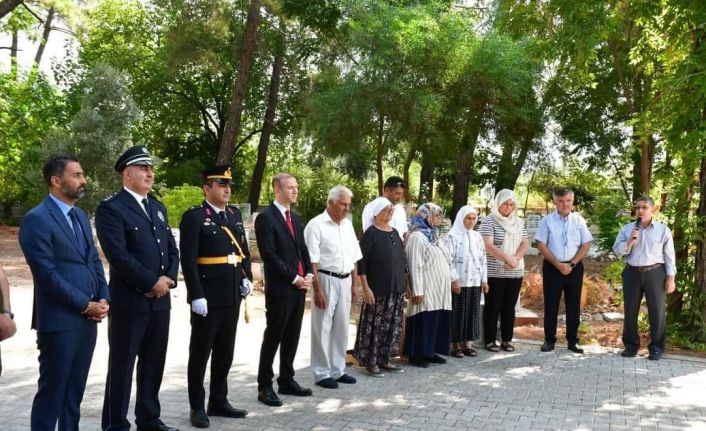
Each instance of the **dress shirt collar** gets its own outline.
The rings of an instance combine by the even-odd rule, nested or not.
[[[130,189],[126,187],[124,187],[124,190],[128,192],[138,203],[142,208],[142,200],[144,199],[148,199],[149,202],[149,200],[147,196],[142,196]]]
[[[280,212],[282,216],[282,217],[286,219],[285,211],[290,210],[290,215],[291,213],[291,212],[290,208],[287,208],[282,205],[282,204],[275,200],[274,199],[273,203],[278,209]]]
[[[68,214],[71,209],[74,207],[70,205],[57,198],[57,197],[50,193],[49,196],[59,208],[63,214],[64,216],[68,218]]]
[[[206,203],[213,209],[216,214],[218,214],[222,212],[225,212],[225,207],[223,208],[219,208],[207,200],[206,199]]]

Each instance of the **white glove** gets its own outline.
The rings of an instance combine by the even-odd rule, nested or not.
[[[191,308],[193,312],[197,314],[202,316],[206,316],[208,312],[207,305],[207,300],[204,298],[198,298],[200,299],[196,299],[192,300],[191,304]]]
[[[248,278],[244,277],[241,279],[240,292],[241,296],[245,297],[251,294],[253,290],[253,284]]]

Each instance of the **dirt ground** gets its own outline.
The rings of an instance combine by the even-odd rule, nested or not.
[[[607,347],[622,348],[621,336],[622,322],[606,322],[594,320],[590,317],[601,312],[613,311],[622,312],[622,306],[615,303],[614,292],[603,279],[602,275],[608,263],[600,260],[586,259],[584,263],[585,269],[584,287],[587,291],[587,300],[583,310],[580,336],[583,344],[597,344]],[[18,243],[18,227],[0,226],[0,261],[10,280],[10,285],[31,285],[32,279]],[[527,274],[523,285],[522,296],[522,306],[535,312],[541,317],[543,316],[543,303],[541,281],[541,258],[529,255],[526,259]],[[543,340],[543,329],[541,322],[537,325],[529,325],[515,328],[515,337],[520,339]],[[668,345],[667,352],[682,355],[706,358],[706,353],[695,352]],[[357,321],[359,316],[362,298],[352,308],[351,318]],[[564,327],[561,321],[558,326],[557,338],[561,343],[564,339]],[[647,333],[642,333],[642,345],[646,347],[649,342]],[[563,304],[560,313],[564,313]]]

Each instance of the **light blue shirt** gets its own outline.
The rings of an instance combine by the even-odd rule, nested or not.
[[[613,246],[613,250],[617,257],[623,258],[628,265],[637,267],[646,266],[662,263],[665,265],[665,271],[667,276],[676,276],[675,255],[673,237],[670,229],[664,224],[653,219],[647,228],[640,227],[638,237],[636,242],[628,254],[627,249],[627,243],[635,226],[635,222],[629,223],[622,227]]]
[[[587,227],[585,220],[581,215],[571,212],[566,217],[562,217],[556,210],[542,219],[534,238],[535,241],[544,243],[557,260],[564,262],[571,260],[577,253],[581,246],[594,240]]]
[[[59,208],[63,215],[64,215],[67,222],[69,226],[73,231],[73,224],[71,219],[68,213],[73,207],[64,202],[60,200],[50,193],[49,196]]]

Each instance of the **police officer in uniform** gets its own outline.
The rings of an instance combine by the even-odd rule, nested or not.
[[[228,205],[231,193],[231,165],[220,165],[203,171],[205,201],[199,206],[192,207],[184,213],[180,226],[180,242],[181,262],[188,293],[187,300],[191,305],[191,333],[188,368],[188,388],[190,407],[190,419],[193,426],[206,429],[209,425],[209,416],[220,416],[232,418],[241,418],[247,415],[247,411],[235,408],[227,401],[228,385],[227,378],[233,359],[235,341],[241,298],[250,293],[252,276],[250,258],[241,214],[238,208]],[[205,401],[204,378],[209,356],[211,354],[211,373],[208,409],[204,410]]]
[[[116,162],[115,168],[122,176],[124,188],[101,202],[96,211],[95,221],[98,239],[110,266],[109,290],[112,299],[109,315],[109,363],[102,419],[102,430],[128,430],[131,424],[127,419],[135,359],[139,357],[137,368],[137,390],[135,408],[137,431],[167,431],[176,429],[165,425],[160,419],[161,409],[158,396],[163,374],[168,341],[171,304],[169,290],[176,286],[179,258],[177,247],[170,228],[165,207],[149,193],[154,181],[152,161],[146,148],[139,146],[128,149]]]

